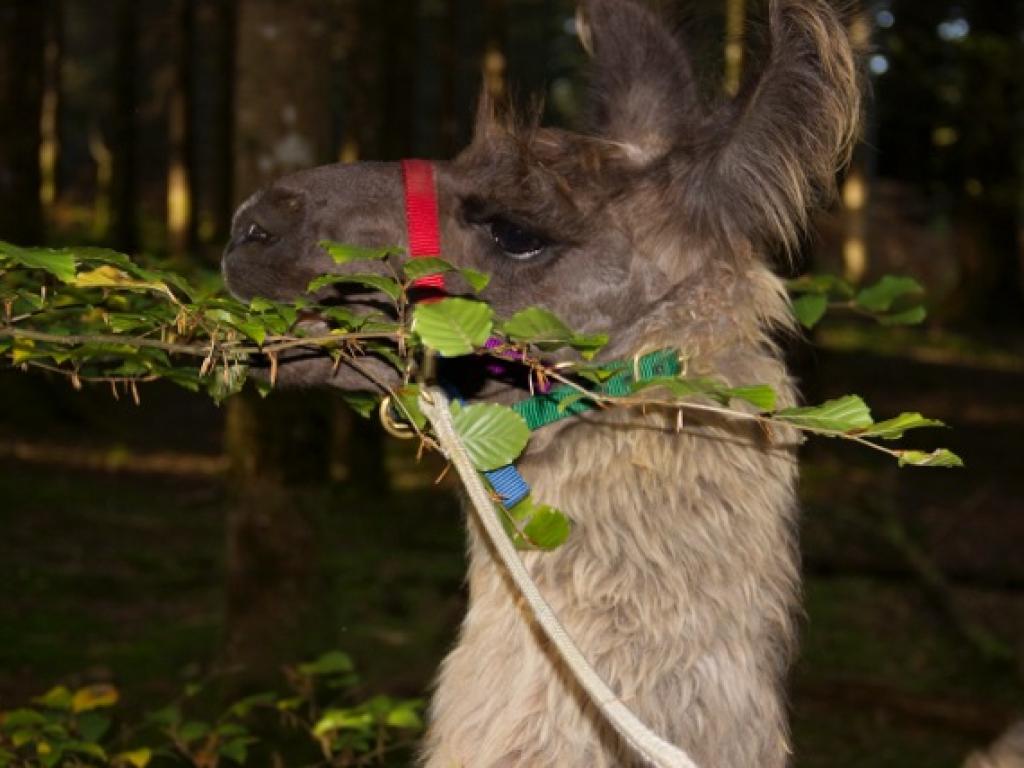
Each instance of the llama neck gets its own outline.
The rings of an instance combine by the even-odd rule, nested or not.
[[[769,446],[765,436],[736,422],[692,419],[677,434],[673,418],[622,411],[596,411],[538,432],[519,466],[539,500],[569,513],[576,525],[567,544],[553,553],[528,553],[524,559],[540,589],[586,657],[619,696],[655,732],[685,749],[700,765],[736,768],[783,768],[788,758],[787,729],[782,687],[794,634],[792,616],[798,590],[798,560],[795,542],[795,468],[790,435],[778,433]],[[536,768],[635,768],[637,757],[611,732],[537,634],[515,591],[483,542],[471,515],[470,604],[458,646],[443,664],[425,751],[429,768],[455,765],[532,766]],[[689,328],[690,339],[675,339],[670,332],[646,334],[644,350],[672,346],[691,351],[691,372],[721,376],[733,384],[772,384],[785,406],[794,399],[784,369],[759,329],[758,318],[781,316],[785,306],[776,282],[765,277],[759,302],[731,300],[730,307],[754,307],[753,319],[728,327],[736,312],[710,312],[705,323],[668,318],[657,320],[661,328]]]
[[[522,464],[538,500],[556,505],[577,522],[569,544],[555,553],[533,556],[532,567],[587,653],[624,697],[656,730],[690,749],[703,764],[778,766],[785,762],[787,733],[781,685],[788,664],[794,633],[791,616],[798,594],[798,557],[795,543],[794,460],[790,450],[766,443],[763,435],[723,422],[687,423],[680,432],[656,417],[599,412],[564,430],[545,449]],[[762,353],[760,358],[747,352],[743,368],[755,368],[746,380],[771,383],[789,400],[788,385],[780,364]]]

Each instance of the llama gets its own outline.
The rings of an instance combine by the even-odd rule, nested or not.
[[[842,21],[827,0],[770,0],[770,54],[762,71],[730,102],[709,110],[701,103],[686,52],[661,21],[637,0],[582,0],[586,47],[593,55],[594,115],[587,135],[552,129],[516,117],[483,98],[472,144],[454,160],[436,165],[444,258],[493,275],[484,296],[504,317],[530,304],[546,307],[583,332],[611,334],[603,358],[617,359],[668,346],[680,348],[688,371],[736,383],[770,383],[787,406],[796,398],[772,333],[793,326],[787,298],[764,256],[794,248],[812,209],[826,199],[856,135],[860,98],[855,58]],[[576,522],[570,541],[555,553],[524,555],[535,581],[584,653],[627,705],[659,735],[683,748],[702,766],[774,768],[788,763],[788,730],[783,685],[794,643],[799,574],[794,488],[796,435],[781,429],[771,434],[723,419],[690,416],[680,431],[665,414],[600,411],[538,432],[519,467],[539,499],[565,510]],[[606,725],[542,640],[470,516],[469,608],[456,647],[442,664],[422,756],[426,768],[603,768],[641,763]],[[238,297],[296,298],[315,275],[352,269],[333,264],[316,244],[326,239],[372,246],[406,242],[402,181],[397,164],[362,164],[317,168],[282,179],[239,208],[223,267],[228,286]],[[389,366],[366,357],[357,368],[309,356],[281,365],[281,383],[372,390],[370,378],[397,384]],[[507,402],[521,394],[489,381],[472,397]],[[378,307],[377,296],[347,292],[343,299],[354,307]]]

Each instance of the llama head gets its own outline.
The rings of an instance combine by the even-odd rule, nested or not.
[[[580,332],[607,332],[614,341],[605,354],[618,357],[667,340],[682,344],[735,322],[753,327],[766,320],[780,320],[785,307],[759,256],[795,247],[810,210],[829,194],[854,138],[859,114],[859,93],[854,56],[843,24],[827,0],[771,0],[768,62],[734,100],[710,110],[701,103],[685,50],[658,18],[636,0],[582,0],[580,34],[593,59],[593,105],[589,130],[583,134],[543,127],[482,99],[473,141],[455,160],[437,165],[443,256],[457,266],[474,268],[493,276],[484,296],[502,316],[535,304],[553,311]],[[335,265],[317,244],[325,239],[366,246],[401,244],[406,240],[402,183],[398,164],[365,164],[325,166],[284,178],[243,204],[236,215],[223,267],[228,286],[238,297],[298,298],[314,276],[353,269]],[[335,372],[327,361],[308,360],[283,367],[283,381],[367,388],[367,379],[343,366]],[[318,297],[362,307],[386,308],[379,295],[351,291]],[[373,373],[388,375],[383,363]]]

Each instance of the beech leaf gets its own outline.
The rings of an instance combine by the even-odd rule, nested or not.
[[[435,303],[419,304],[414,309],[412,328],[426,346],[437,351],[442,357],[456,357],[470,354],[485,344],[493,329],[493,312],[487,304],[468,299],[450,298]]]
[[[777,418],[788,423],[814,431],[837,432],[846,433],[855,430],[865,430],[874,424],[869,408],[861,397],[850,395],[815,406],[785,409],[776,413]]]
[[[475,467],[482,472],[495,470],[513,463],[525,449],[531,433],[524,419],[511,409],[504,406],[493,404],[474,404],[453,413],[453,424]]]
[[[964,464],[961,458],[947,449],[939,449],[930,453],[922,451],[909,450],[899,452],[899,462],[900,466],[955,468],[962,468]]]

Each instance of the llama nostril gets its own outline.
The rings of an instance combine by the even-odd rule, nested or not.
[[[241,238],[241,243],[258,243],[263,244],[271,242],[274,239],[270,232],[269,232],[258,224],[253,222],[245,230]]]

